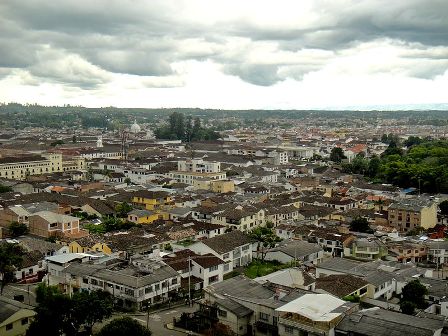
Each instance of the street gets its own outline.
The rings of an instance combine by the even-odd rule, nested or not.
[[[9,298],[14,299],[14,296],[19,295],[23,295],[24,298],[23,303],[33,306],[37,306],[36,301],[35,290],[37,286],[36,282],[35,284],[9,284],[4,288],[3,293],[2,295]]]
[[[96,324],[94,329],[97,331],[105,324],[109,322],[113,319],[125,316],[129,316],[140,322],[142,325],[146,326],[148,321],[149,328],[152,332],[152,336],[177,336],[186,335],[186,333],[181,332],[165,328],[165,324],[173,322],[173,317],[178,318],[184,312],[192,313],[197,310],[197,306],[190,307],[186,306],[180,306],[172,309],[149,314],[149,316],[144,314],[140,315],[124,314],[115,314],[109,319],[100,324]]]

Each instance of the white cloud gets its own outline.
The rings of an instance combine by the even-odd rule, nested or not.
[[[0,60],[0,101],[97,106],[169,107],[258,108],[332,108],[348,106],[359,106],[446,103],[448,59],[448,21],[442,14],[448,10],[447,1],[410,0],[406,2],[342,0],[285,0],[275,1],[261,0],[235,1],[164,0],[108,1],[69,0],[56,4],[49,0],[6,0],[0,3],[0,28],[7,28],[0,39],[3,56]]]

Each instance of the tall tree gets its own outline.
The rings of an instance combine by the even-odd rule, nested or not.
[[[404,286],[402,290],[402,295],[400,301],[400,307],[403,312],[407,314],[413,314],[415,309],[415,308],[424,309],[428,306],[424,296],[428,294],[428,289],[422,284],[421,284],[419,280],[413,280]]]
[[[342,148],[338,147],[333,147],[330,154],[330,160],[334,162],[339,163],[344,159],[346,158],[343,152]]]
[[[17,269],[21,266],[23,259],[24,251],[20,245],[13,243],[7,243],[0,242],[0,294],[2,294],[3,290],[6,285],[14,280],[14,274]]]
[[[72,298],[67,295],[62,293],[56,286],[47,286],[41,283],[36,290],[36,300],[38,304],[36,308],[36,315],[27,332],[27,336],[36,336],[43,335],[54,336],[65,335],[69,336],[74,335],[78,335],[82,329],[86,335],[91,335],[92,328],[95,323],[100,322],[112,315],[112,298],[109,293],[101,291],[83,292],[75,293]]]
[[[274,247],[277,242],[282,240],[277,236],[272,228],[264,227],[258,227],[250,232],[249,236],[254,240],[258,242],[257,247],[257,258],[261,253],[261,260],[264,260],[266,254],[268,249]]]
[[[72,318],[76,321],[75,324],[82,326],[89,336],[90,335],[94,324],[110,317],[113,310],[113,298],[109,293],[101,290],[86,292],[84,291],[75,293],[72,298],[73,309]]]
[[[378,156],[375,155],[370,158],[367,169],[367,175],[370,177],[374,177],[378,174],[381,163],[380,158],[379,160]]]
[[[193,119],[191,115],[188,115],[186,119],[185,130],[185,135],[186,139],[184,139],[188,142],[190,142],[192,138],[193,128]]]
[[[201,126],[201,121],[199,117],[196,117],[194,120],[193,129],[192,131],[193,137],[198,138],[199,134],[200,131],[202,127]]]

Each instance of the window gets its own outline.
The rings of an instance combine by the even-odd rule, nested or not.
[[[13,325],[14,324],[10,323],[6,325],[6,330],[12,330],[13,329]]]
[[[227,317],[227,311],[219,309],[218,310],[218,316],[223,317]]]
[[[174,285],[178,283],[177,280],[177,278],[173,278],[175,279],[172,279],[171,284]]]
[[[226,263],[224,266],[224,272],[227,272],[230,268],[230,263]]]
[[[295,329],[291,326],[285,326],[285,333],[292,334],[293,334],[294,330]]]
[[[249,249],[249,245],[245,245],[247,246],[243,246],[242,249],[244,251],[248,250]]]
[[[213,283],[218,281],[219,279],[218,275],[214,275],[216,276],[209,277],[208,282],[209,280],[209,284]]]
[[[150,287],[146,287],[145,290],[145,294],[151,293],[152,291],[152,286],[148,286]]]
[[[87,278],[83,278],[83,282],[84,284],[88,284],[88,279]]]
[[[155,287],[155,291],[159,290],[160,288],[160,284],[156,284]]]
[[[260,312],[259,315],[259,319],[264,321],[268,321],[269,319],[269,314],[265,314],[267,313]]]
[[[223,259],[228,259],[229,257],[229,253],[226,253],[223,255]]]
[[[134,290],[126,288],[125,289],[125,294],[129,296],[134,296]]]
[[[209,272],[211,272],[217,270],[218,270],[218,265],[214,265],[216,266],[213,266],[209,268]]]
[[[21,324],[24,325],[28,324],[29,321],[28,318],[24,318],[21,320]]]

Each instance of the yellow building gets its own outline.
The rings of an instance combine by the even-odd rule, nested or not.
[[[101,252],[108,255],[112,253],[111,248],[102,240],[100,236],[95,235],[91,235],[71,242],[68,244],[70,253],[76,253],[97,252]]]
[[[147,210],[163,209],[163,208],[171,206],[172,200],[169,193],[161,191],[139,191],[134,193],[132,199],[132,204],[142,206]]]
[[[389,225],[401,232],[407,232],[420,227],[427,229],[434,227],[437,223],[437,204],[431,201],[427,201],[423,199],[405,199],[398,201],[391,204],[388,209],[388,215]]]
[[[235,185],[233,181],[225,180],[220,180],[218,181],[214,181],[210,182],[210,190],[217,193],[223,193],[234,192],[235,190]]]
[[[30,324],[36,313],[31,306],[28,306],[17,301],[1,296],[0,299],[0,335],[5,336],[20,336],[25,335],[28,328]]]
[[[150,224],[159,219],[160,218],[168,219],[169,218],[164,218],[168,215],[164,216],[163,214],[152,211],[135,209],[128,213],[128,217],[127,219],[131,222],[138,224]]]
[[[85,169],[85,159],[78,157],[74,157],[69,160],[63,160],[62,154],[56,153],[46,153],[48,154],[36,155],[28,155],[5,157],[0,158],[0,177],[11,179],[22,180],[26,178],[27,176],[36,175],[72,170],[80,170]]]

